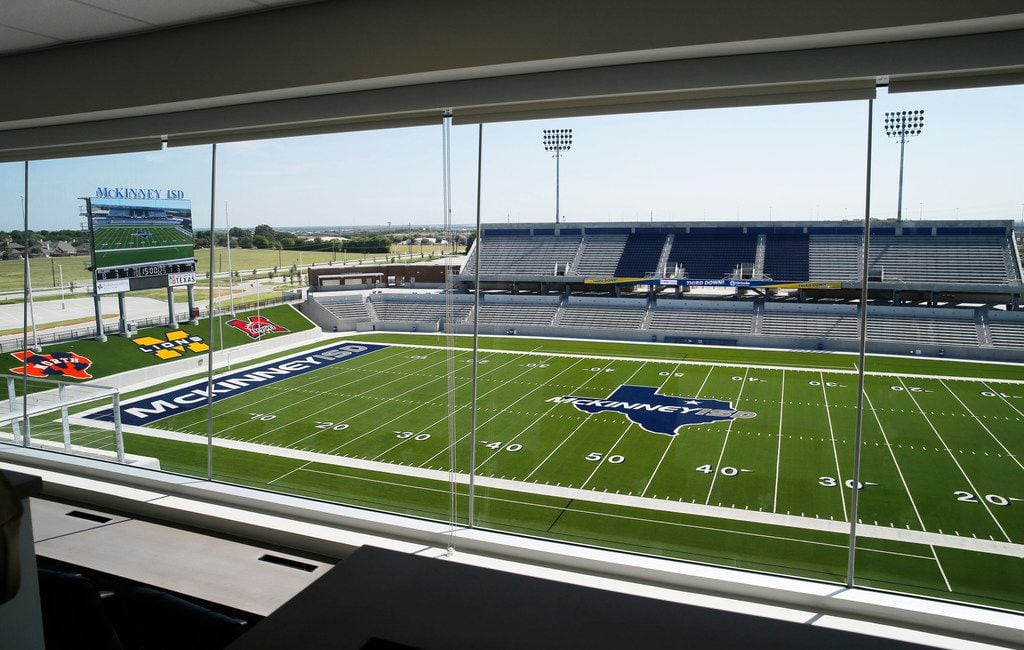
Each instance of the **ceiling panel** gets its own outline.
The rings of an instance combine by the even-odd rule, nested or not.
[[[71,0],[6,0],[0,3],[0,24],[63,40],[87,38],[95,34],[114,33],[124,30],[134,30],[152,27],[143,22],[121,16]]]
[[[262,5],[249,0],[175,0],[171,2],[164,0],[83,0],[90,5],[148,22],[153,25],[166,25],[192,22],[261,9]]]
[[[0,51],[7,50],[24,49],[47,46],[56,43],[56,40],[48,37],[13,28],[0,24]]]
[[[307,4],[321,0],[0,0],[0,55],[39,48],[57,44],[115,37],[185,24],[199,22],[297,4]]]

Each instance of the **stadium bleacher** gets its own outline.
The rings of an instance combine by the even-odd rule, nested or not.
[[[557,336],[560,328],[594,332],[613,339],[617,330],[626,339],[726,335],[741,344],[848,350],[858,335],[859,273],[863,242],[859,228],[844,222],[777,222],[749,227],[732,224],[575,224],[555,226],[528,223],[486,229],[481,248],[475,247],[459,276],[463,293],[455,295],[455,326],[472,324],[472,285],[468,282],[479,256],[484,280],[478,322],[492,333],[525,327],[520,333]],[[946,348],[984,350],[988,356],[1024,350],[1024,321],[1015,312],[1022,298],[1021,272],[1009,222],[935,222],[896,225],[890,221],[873,224],[869,260],[873,292],[866,333],[875,351],[941,355]],[[813,294],[762,293],[755,301],[725,300],[713,290],[708,298],[664,287],[642,299],[619,296],[619,286],[584,285],[580,278],[630,278],[657,275],[660,263],[669,272],[681,265],[689,279],[718,280],[732,276],[739,264],[780,282],[819,281],[842,282],[841,294],[826,294],[820,302]],[[324,295],[316,298],[338,321],[441,323],[445,306],[440,294],[372,294],[366,302]],[[981,305],[961,310],[950,306],[917,307],[935,301]],[[897,292],[909,291],[903,305]],[[556,286],[560,296],[550,295]]]
[[[1011,348],[1024,350],[1024,322],[996,321],[994,320],[989,323],[989,332],[992,345],[998,348]]]
[[[321,303],[331,313],[341,319],[364,319],[368,320],[370,317],[366,304],[361,301],[355,302],[335,302]]]
[[[684,332],[733,334],[750,334],[752,325],[752,310],[742,311],[699,309],[672,309],[659,307],[653,311],[647,329],[656,330],[668,330]]]
[[[815,281],[855,281],[859,276],[862,238],[858,235],[808,235],[808,279]]]
[[[914,318],[873,315],[869,312],[867,323],[867,336],[868,340],[910,343],[925,343],[939,345],[954,345],[975,346],[979,344],[977,329],[974,320],[961,320],[934,318]]]
[[[445,305],[443,301],[426,301],[399,295],[375,295],[370,297],[373,309],[379,320],[384,321],[428,322],[435,321],[445,318]],[[455,303],[454,308],[455,322],[460,323],[465,322],[469,317],[473,306],[468,303]]]
[[[807,234],[769,234],[766,239],[764,267],[763,271],[766,276],[778,281],[805,281],[809,279],[809,240]]]
[[[617,267],[626,252],[626,248],[630,235],[620,234],[596,234],[583,237],[582,249],[579,259],[574,269],[576,275],[589,277],[615,276]]]
[[[642,303],[631,305],[640,301],[624,301],[622,307],[586,304],[569,304],[562,309],[556,319],[555,325],[562,327],[637,330],[641,328],[646,314],[645,305]]]
[[[463,268],[463,273],[474,273],[477,258],[482,256],[483,260],[480,271],[482,275],[508,274],[529,275],[555,275],[555,268],[557,264],[569,265],[576,259],[582,240],[579,236],[486,236],[482,242],[482,253],[472,255]]]
[[[765,310],[760,332],[762,335],[803,337],[819,339],[825,338],[838,339],[856,339],[858,335],[857,325],[858,321],[855,314],[841,313],[834,314],[811,312],[812,313],[801,312],[769,311]]]
[[[658,224],[653,227],[588,225],[576,228],[540,228],[527,224],[497,229],[486,229],[481,251],[475,248],[461,274],[473,274],[478,257],[483,260],[480,274],[488,276],[592,277],[644,277],[657,273],[668,236],[673,238],[666,260],[668,272],[681,265],[689,279],[716,280],[732,276],[737,266],[760,263],[759,233],[764,233],[763,272],[766,277],[783,282],[804,281],[856,282],[860,276],[863,238],[857,225],[825,225],[821,222],[777,222],[769,226],[749,228],[736,224]],[[1016,286],[1022,282],[1007,223],[987,222],[981,226],[939,221],[915,223],[899,230],[889,222],[873,226],[869,266],[873,278],[893,283],[929,283]]]
[[[613,273],[613,277],[643,277],[656,272],[658,263],[665,245],[666,235],[653,235],[631,234],[627,240],[621,257],[618,261]]]
[[[517,326],[532,325],[545,326],[550,325],[554,319],[558,309],[557,305],[543,305],[504,303],[491,304],[481,304],[478,318],[481,324],[513,325]]]
[[[872,238],[869,254],[870,266],[884,269],[883,280],[922,281],[953,283],[967,282],[991,284],[1004,284],[1009,282],[1007,257],[1011,254],[1005,237],[977,236],[883,236]]]
[[[703,279],[720,279],[732,275],[735,268],[741,264],[754,264],[757,245],[757,235],[732,233],[723,227],[721,233],[694,233],[677,235],[668,258],[669,269],[678,264],[683,267],[688,278]]]

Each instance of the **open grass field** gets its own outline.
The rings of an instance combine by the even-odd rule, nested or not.
[[[231,249],[231,267],[237,271],[244,280],[250,277],[253,269],[271,269],[276,266],[280,271],[289,269],[294,265],[304,268],[309,265],[321,266],[332,263],[349,263],[377,261],[383,263],[393,256],[402,256],[402,260],[416,262],[420,260],[420,247],[394,245],[390,254],[361,254],[341,251],[335,252],[258,249]],[[87,268],[91,263],[89,255],[51,259],[33,257],[30,261],[32,285],[35,290],[59,287],[59,274],[56,267],[60,266],[66,286],[73,280],[79,288],[91,282],[91,275]],[[22,291],[24,284],[24,262],[20,260],[0,260],[0,291]],[[217,246],[214,250],[214,273],[225,273],[229,270],[227,248]],[[197,271],[202,277],[210,268],[209,249],[197,249],[191,252],[197,260]],[[438,247],[424,247],[423,260],[438,255]],[[265,278],[265,272],[259,275]]]
[[[840,582],[844,580],[848,523],[852,516],[853,456],[857,378],[852,356],[552,340],[486,338],[481,341],[475,460],[477,525],[588,544]],[[1024,372],[1017,366],[870,357],[866,377],[856,583],[1024,611]],[[285,365],[233,370],[214,381],[225,389],[214,406],[214,470],[217,479],[447,521],[449,449],[444,351],[431,336],[378,335],[331,341],[331,348],[354,344],[367,350],[320,367],[309,351],[294,356],[313,365],[305,374],[290,377]],[[207,413],[177,387],[147,391],[148,397],[123,407],[140,409],[147,422],[125,429],[128,452],[158,457],[164,469],[205,476]],[[456,349],[456,466],[463,495],[470,466],[470,350]],[[77,419],[75,444],[112,446],[110,432]],[[35,436],[59,438],[59,422],[33,423]],[[647,391],[645,408],[637,395],[607,399],[624,386]],[[694,409],[714,409],[719,421],[695,422]],[[650,418],[655,404],[673,407]]]

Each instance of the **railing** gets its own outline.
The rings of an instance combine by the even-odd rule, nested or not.
[[[37,343],[41,346],[96,337],[96,328],[94,324],[89,325],[76,328],[62,328],[56,331],[40,333],[34,336],[29,332],[27,340],[30,347]],[[236,301],[234,312],[245,311],[293,302],[300,299],[300,294],[288,292],[279,297],[241,303]],[[167,316],[157,316],[140,319],[129,320],[138,329],[155,326],[167,325]],[[23,350],[24,339],[19,336],[0,341],[0,353],[5,353]],[[118,323],[103,323],[103,334],[114,335],[120,332]],[[213,310],[214,317],[231,314],[231,308],[218,307]],[[186,311],[175,315],[176,322],[187,322],[191,318]],[[209,317],[209,310],[200,310],[199,318]]]

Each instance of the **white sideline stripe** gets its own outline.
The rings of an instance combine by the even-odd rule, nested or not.
[[[845,534],[849,533],[849,524],[845,522],[705,505],[571,488],[482,476],[476,476],[475,485],[518,492],[662,511]],[[215,437],[212,444],[223,448],[275,456],[315,463],[449,482],[450,476],[448,470],[435,470],[353,458],[234,440],[219,439]],[[871,538],[974,551],[1019,558],[1024,558],[1024,544],[1011,543],[871,525],[858,525],[858,535]],[[207,445],[206,436],[161,430],[125,424],[122,429],[131,433],[183,442]],[[72,417],[72,421],[94,427],[112,428],[112,424]],[[456,482],[465,485],[469,483],[469,474],[455,473]]]
[[[855,369],[827,368],[823,369],[814,367],[754,364],[713,361],[703,361],[603,355],[511,350],[480,348],[480,352],[503,354],[514,354],[540,356],[589,359],[611,361],[625,361],[702,366],[724,367],[744,369],[785,370],[818,373],[824,371],[834,374],[858,375],[859,371]],[[959,381],[984,382],[1024,385],[1024,379],[983,378],[962,376],[872,371],[864,371],[865,376],[892,377],[899,377],[919,379],[937,379]],[[389,346],[425,349],[447,349],[442,346],[399,343],[380,343],[368,340],[364,342]],[[348,339],[355,344],[359,339]]]

